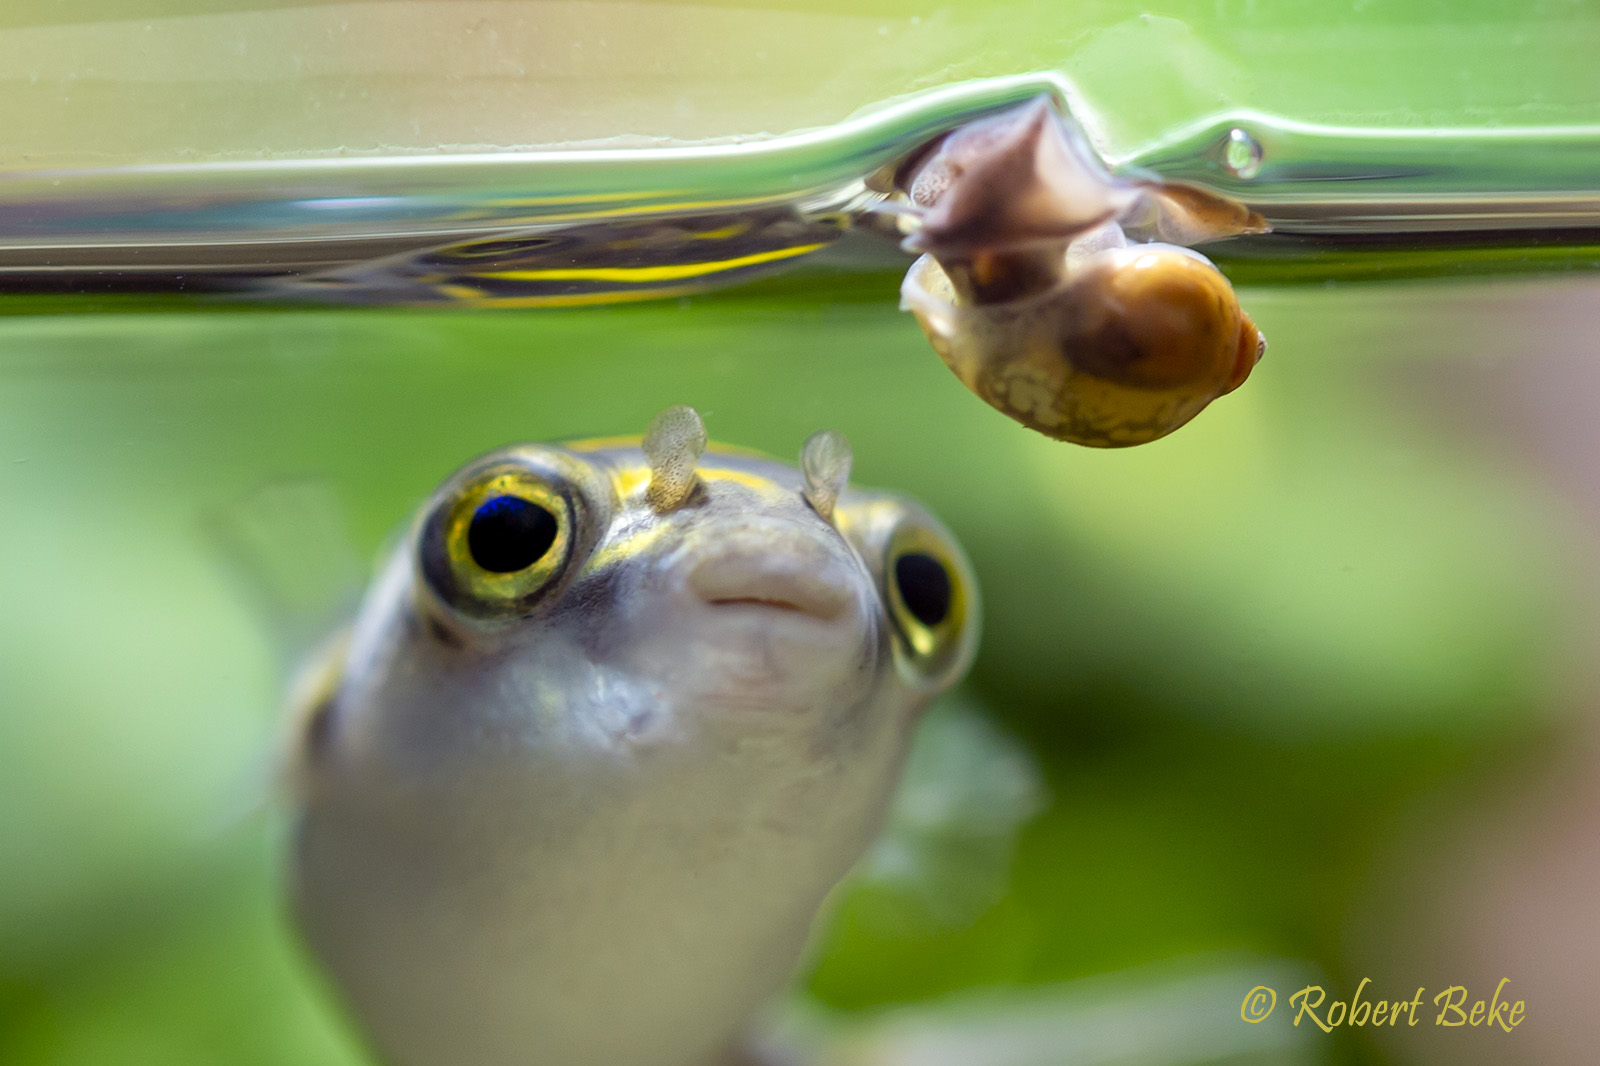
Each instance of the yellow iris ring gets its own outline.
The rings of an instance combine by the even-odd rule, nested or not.
[[[464,489],[451,505],[443,525],[448,560],[460,593],[491,607],[510,606],[526,599],[560,574],[573,544],[573,517],[570,502],[548,484],[523,470],[499,472]],[[504,496],[520,498],[540,507],[553,516],[557,527],[553,541],[543,555],[522,570],[502,573],[485,570],[473,559],[469,544],[469,529],[478,511],[487,501]]]
[[[969,600],[962,570],[950,557],[941,538],[929,530],[913,526],[899,528],[890,539],[884,567],[886,589],[892,623],[916,661],[929,671],[939,670],[959,649],[969,610]],[[897,576],[897,563],[904,555],[925,554],[938,562],[947,575],[950,585],[950,602],[944,617],[933,625],[926,624],[913,613],[905,601]]]

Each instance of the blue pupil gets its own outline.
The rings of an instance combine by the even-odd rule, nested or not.
[[[480,505],[471,520],[467,535],[468,549],[473,560],[481,569],[493,573],[513,573],[529,567],[545,556],[555,540],[557,529],[556,517],[542,506],[521,497],[505,495],[493,498]]]
[[[951,580],[947,570],[939,561],[925,553],[912,552],[900,556],[895,565],[895,575],[903,603],[911,614],[926,627],[939,626],[948,616],[952,605],[953,591]]]

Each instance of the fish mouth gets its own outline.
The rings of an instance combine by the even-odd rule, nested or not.
[[[835,560],[822,553],[800,553],[805,558],[736,552],[706,559],[695,566],[687,578],[688,589],[709,606],[721,610],[767,610],[787,613],[822,621],[836,621],[854,600],[849,573]]]

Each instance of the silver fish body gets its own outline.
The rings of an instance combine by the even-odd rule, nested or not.
[[[652,462],[631,442],[586,445],[512,448],[470,464],[442,486],[381,573],[305,722],[297,771],[298,813],[291,869],[292,905],[304,935],[383,1061],[399,1066],[708,1066],[734,1051],[751,1016],[784,983],[800,956],[819,906],[876,833],[919,710],[964,673],[974,646],[979,606],[969,568],[951,536],[913,502],[849,488],[823,508],[800,472],[762,457],[709,453],[683,491],[651,496]]]

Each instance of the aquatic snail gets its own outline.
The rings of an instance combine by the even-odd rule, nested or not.
[[[1055,439],[1099,447],[1123,447],[1152,441],[1182,427],[1214,399],[1240,386],[1265,350],[1265,341],[1217,267],[1185,245],[1267,229],[1263,218],[1231,200],[1195,187],[1112,175],[1076,128],[1041,97],[1026,106],[964,126],[898,168],[886,184],[905,201],[912,231],[902,245],[922,254],[902,282],[902,307],[913,313],[939,355],[974,393],[1016,421]]]

